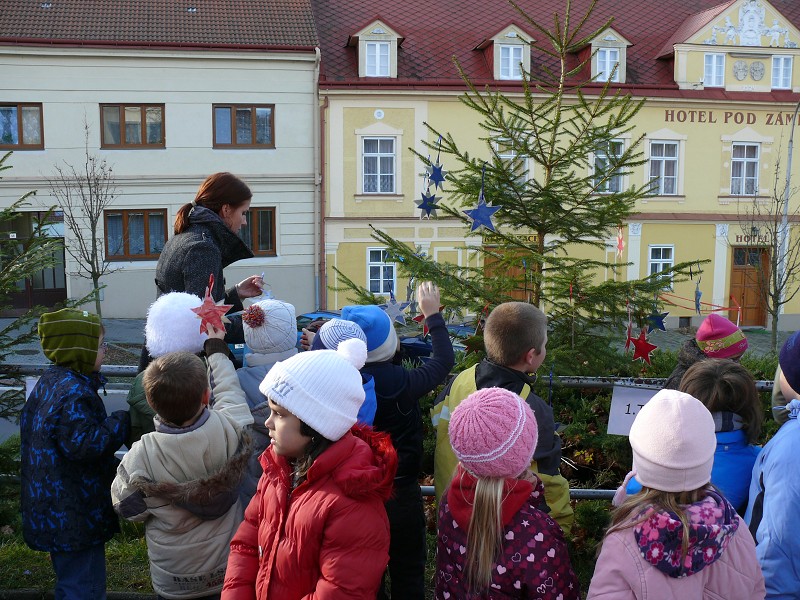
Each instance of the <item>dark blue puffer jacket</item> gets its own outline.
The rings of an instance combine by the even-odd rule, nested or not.
[[[109,416],[97,391],[104,381],[98,372],[87,376],[67,368],[53,365],[42,375],[24,406],[21,415],[21,504],[24,540],[34,550],[62,552],[81,550],[109,540],[120,528],[111,502],[110,487],[119,461],[114,456],[128,435],[130,425],[127,411],[116,411]]]

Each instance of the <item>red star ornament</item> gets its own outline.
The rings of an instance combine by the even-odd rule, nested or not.
[[[659,347],[647,341],[645,328],[643,328],[637,338],[630,340],[634,347],[633,361],[640,359],[650,365],[651,361],[650,353]]]
[[[429,331],[424,315],[421,313],[411,319],[415,322],[423,324],[423,336],[427,335]],[[439,307],[440,314],[444,308],[444,304]]]
[[[201,319],[200,328],[201,333],[208,333],[208,327],[211,326],[217,330],[226,331],[224,323],[231,322],[224,316],[234,305],[223,305],[224,299],[216,303],[211,295],[214,282],[214,277],[212,273],[209,278],[209,284],[206,289],[204,299],[200,307],[190,309]]]
[[[465,354],[484,352],[485,350],[484,339],[483,335],[474,335],[463,340],[462,342],[466,349]]]

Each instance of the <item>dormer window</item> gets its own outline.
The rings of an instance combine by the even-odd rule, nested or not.
[[[511,45],[499,44],[500,56],[500,79],[522,80],[521,64],[523,61],[523,47],[520,45]]]
[[[370,77],[390,77],[390,59],[390,42],[366,42],[365,46],[366,54],[365,76]]]
[[[359,77],[392,78],[397,78],[397,63],[398,51],[403,39],[397,32],[380,20],[375,20],[363,29],[350,36],[347,45],[357,47]]]
[[[596,56],[597,66],[597,81],[602,82],[620,82],[619,59],[619,49],[615,48],[599,48]]]
[[[626,63],[627,47],[632,44],[612,28],[608,28],[590,42],[591,48],[591,73],[595,81],[603,83],[609,82],[616,83],[624,83],[626,79]]]

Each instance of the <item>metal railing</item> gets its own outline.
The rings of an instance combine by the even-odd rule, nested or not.
[[[647,387],[662,387],[667,379],[663,378],[580,377],[579,377],[559,376],[553,378],[556,386],[568,388],[595,389],[613,389],[614,385],[620,384]],[[569,498],[579,500],[611,500],[616,490],[571,488]],[[103,365],[100,372],[107,377],[136,377],[139,368],[135,366],[111,365]],[[21,365],[7,364],[3,366],[3,371],[33,376],[42,374],[50,365]],[[759,392],[772,392],[774,381],[756,381],[756,386]],[[421,486],[423,496],[434,496],[434,486]],[[128,384],[117,384],[124,387]],[[542,378],[546,383],[548,378]]]

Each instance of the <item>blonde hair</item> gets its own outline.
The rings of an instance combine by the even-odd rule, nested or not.
[[[465,576],[469,589],[476,594],[490,585],[494,564],[502,553],[503,545],[503,531],[501,515],[501,507],[503,498],[505,479],[497,478],[476,478],[476,483],[473,509],[468,529],[466,550]]]
[[[646,521],[653,511],[665,511],[676,514],[682,525],[681,534],[681,569],[683,569],[685,559],[688,554],[689,538],[689,520],[685,507],[695,503],[706,497],[714,488],[709,483],[699,488],[691,491],[669,492],[643,487],[639,493],[627,496],[624,502],[613,511],[611,524],[606,532],[604,539],[612,533],[634,527]]]

